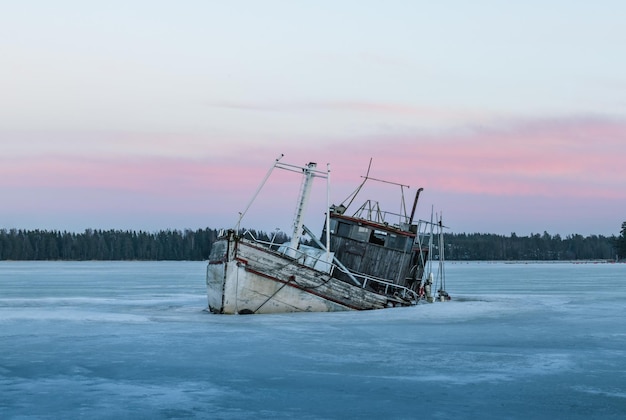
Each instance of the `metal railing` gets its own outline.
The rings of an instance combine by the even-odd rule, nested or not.
[[[287,242],[281,244],[260,240],[254,237],[250,231],[246,231],[242,236],[243,237],[247,234],[255,242],[272,249],[271,247],[282,247],[286,250],[290,249],[295,251],[295,261],[312,268],[322,263],[329,266],[328,272],[331,276],[335,269],[344,273],[350,277],[355,278],[359,281],[359,287],[365,289],[369,287],[376,293],[395,298],[418,301],[419,297],[418,293],[407,287],[382,279],[351,271],[338,265],[325,260],[297,249],[290,248]],[[280,251],[281,255],[286,252]],[[272,250],[279,252],[276,248]],[[309,260],[306,264],[305,260]]]
[[[407,287],[382,279],[358,273],[350,271],[352,276],[360,280],[362,288],[367,288],[369,283],[371,288],[375,290],[375,292],[387,296],[409,300],[419,300],[419,296],[418,293]],[[380,287],[371,286],[373,284]],[[382,288],[383,291],[378,291]]]

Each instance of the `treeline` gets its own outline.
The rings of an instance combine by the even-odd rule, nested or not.
[[[211,246],[218,234],[216,230],[206,228],[195,230],[167,230],[154,233],[141,231],[103,230],[86,230],[82,233],[38,230],[30,231],[13,229],[9,230],[0,230],[0,260],[161,260],[202,260],[208,257]]]
[[[578,234],[568,235],[564,238],[557,234],[553,236],[545,232],[541,234],[532,234],[528,236],[518,236],[514,233],[509,236],[476,233],[472,234],[448,234],[444,235],[445,251],[445,259],[450,260],[555,260],[602,260],[615,259],[617,251],[617,238],[594,235],[584,237]]]
[[[218,230],[206,228],[195,230],[167,230],[155,232],[112,230],[85,230],[82,234],[63,231],[0,229],[0,260],[199,260],[208,259],[211,247],[218,234]],[[476,233],[446,234],[444,238],[445,246],[445,259],[450,260],[580,260],[613,259],[617,253],[619,238],[594,235],[585,237],[577,234],[569,235],[564,238],[557,234],[553,236],[545,232],[541,235],[519,236],[513,233],[509,236]],[[249,233],[258,239],[269,241],[269,235],[263,232],[250,230]],[[275,243],[285,242],[289,238],[280,231],[278,237],[273,239]]]
[[[210,254],[211,246],[220,233],[214,229],[206,228],[194,230],[165,230],[151,233],[142,231],[120,230],[96,230],[88,229],[81,233],[62,231],[0,229],[0,260],[142,260],[150,261],[155,260],[206,260]],[[248,229],[246,234],[265,241],[271,240],[267,233]],[[280,231],[273,239],[275,243],[281,243],[289,239]]]

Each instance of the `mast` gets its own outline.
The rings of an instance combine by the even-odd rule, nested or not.
[[[418,201],[420,194],[423,190],[423,188],[419,188],[416,193],[409,221],[408,225],[409,224],[410,226],[413,222],[416,209]]]
[[[440,274],[439,285],[440,283],[439,291],[445,293],[445,273],[444,271],[445,267],[444,263],[445,259],[445,250],[444,237],[443,230],[444,228],[442,220],[442,214],[440,212],[438,226],[439,224],[439,276]]]
[[[304,216],[310,195],[314,173],[316,167],[316,163],[310,162],[306,167],[302,169],[304,177],[299,199],[296,209],[293,226],[293,230],[289,247],[286,254],[294,258],[296,255],[296,251],[299,245],[300,239],[302,235],[302,229]]]
[[[331,260],[330,255],[330,163],[327,163],[327,174],[326,181],[327,179],[326,188],[326,196],[327,202],[326,209],[325,229],[326,233],[326,260],[329,264]]]

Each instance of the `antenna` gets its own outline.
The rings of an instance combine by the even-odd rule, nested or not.
[[[349,203],[345,206],[346,209],[349,208],[352,203],[362,188],[365,183],[369,178],[369,173],[371,168],[372,162],[372,158],[370,158],[370,159],[366,175],[364,178],[362,183],[358,186],[356,190],[347,197],[341,204],[343,205],[343,203],[349,199]]]

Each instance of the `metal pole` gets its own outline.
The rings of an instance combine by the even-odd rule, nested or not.
[[[271,174],[273,170],[284,155],[285,154],[281,154],[275,161],[271,168],[270,168],[250,201],[244,211],[239,213],[239,217],[236,224],[235,230],[238,232],[240,228],[240,223],[243,218],[260,192],[262,188]]]
[[[311,162],[303,170],[304,182],[299,200],[297,205],[296,214],[293,227],[293,231],[290,243],[290,247],[287,251],[287,255],[295,258],[302,232],[303,219],[310,195],[314,175],[313,171],[316,167],[316,163]]]
[[[331,164],[327,163],[327,190],[326,223],[326,262],[328,263],[332,262],[330,260],[330,165]]]

